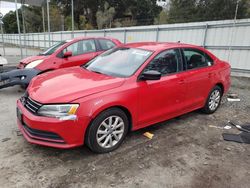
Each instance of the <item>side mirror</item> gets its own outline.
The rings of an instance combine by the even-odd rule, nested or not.
[[[161,78],[161,73],[157,71],[151,70],[149,71],[144,72],[144,73],[141,75],[140,80],[160,80]]]
[[[72,51],[68,51],[64,53],[63,56],[64,58],[68,58],[68,57],[72,56]]]

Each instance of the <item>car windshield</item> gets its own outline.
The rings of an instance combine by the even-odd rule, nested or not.
[[[44,55],[45,56],[53,54],[56,50],[66,43],[68,42],[66,41],[62,41],[60,42],[59,42],[50,47],[43,52],[42,52],[38,55]]]
[[[83,67],[90,71],[108,75],[118,77],[128,77],[134,74],[139,67],[151,56],[152,52],[150,51],[135,48],[131,48],[119,47],[120,48],[115,48],[110,50],[94,59],[85,65]]]

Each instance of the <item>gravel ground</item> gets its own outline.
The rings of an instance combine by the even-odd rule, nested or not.
[[[0,113],[0,187],[56,187],[60,188],[77,187],[181,187],[193,187],[248,188],[250,184],[250,145],[223,141],[221,134],[224,132],[238,133],[236,129],[224,130],[220,129],[226,124],[227,120],[232,120],[242,123],[250,122],[250,79],[242,78],[233,78],[233,82],[231,92],[239,94],[242,102],[228,102],[224,99],[222,104],[218,111],[211,115],[205,115],[197,111],[182,116],[129,134],[122,145],[119,149],[111,153],[98,155],[91,152],[85,147],[76,148],[69,150],[63,150],[50,148],[28,144],[18,130],[16,125],[15,110],[15,101],[22,95],[23,91],[16,87],[0,90],[0,102],[1,106]],[[146,130],[154,134],[153,140],[150,140],[142,135]],[[219,128],[211,127],[218,126]]]

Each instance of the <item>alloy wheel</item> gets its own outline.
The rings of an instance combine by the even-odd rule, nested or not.
[[[221,97],[220,91],[218,90],[214,90],[211,94],[210,96],[208,105],[210,110],[212,111],[216,110],[219,105]]]
[[[104,121],[102,121],[97,130],[96,137],[98,145],[103,148],[110,148],[116,145],[121,139],[124,133],[124,122],[122,118],[118,116],[113,116],[115,115],[107,117]]]

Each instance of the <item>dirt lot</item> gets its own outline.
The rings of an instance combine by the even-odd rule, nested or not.
[[[62,150],[43,147],[29,144],[24,139],[19,133],[16,125],[15,110],[15,101],[22,95],[23,91],[19,91],[19,87],[10,88],[0,91],[0,169],[0,187],[108,187],[204,187],[223,187],[227,188],[242,187],[248,188],[250,184],[250,145],[223,141],[221,134],[223,132],[237,132],[234,128],[227,131],[209,126],[212,125],[223,127],[228,120],[234,120],[243,123],[250,122],[250,79],[245,79],[233,78],[233,85],[230,92],[238,93],[242,102],[228,102],[224,99],[221,107],[214,115],[205,115],[199,112],[193,112],[169,121],[158,124],[146,129],[134,132],[129,134],[124,143],[119,149],[112,153],[101,155],[94,154],[84,147],[68,150]],[[142,134],[146,131],[150,131],[155,135],[152,140],[146,139]]]

